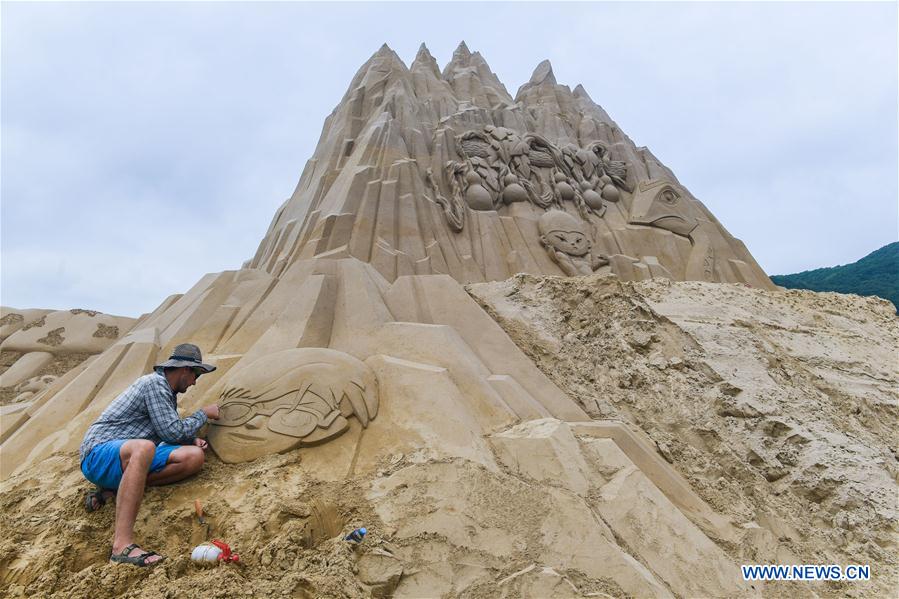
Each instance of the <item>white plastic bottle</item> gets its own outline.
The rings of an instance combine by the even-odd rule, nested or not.
[[[218,561],[219,557],[222,553],[222,549],[212,544],[201,544],[193,549],[191,556],[191,559],[196,562],[214,562]]]

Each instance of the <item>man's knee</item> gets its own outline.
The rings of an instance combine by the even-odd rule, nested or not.
[[[205,461],[205,453],[201,448],[194,446],[184,446],[184,460],[191,471],[195,472],[201,469]]]
[[[144,439],[133,439],[126,442],[122,447],[122,452],[123,456],[129,459],[139,459],[142,461],[152,461],[157,446],[152,441]]]
[[[139,466],[148,470],[155,454],[156,445],[153,442],[145,439],[132,439],[123,444],[120,450],[120,459],[123,472],[132,465]]]

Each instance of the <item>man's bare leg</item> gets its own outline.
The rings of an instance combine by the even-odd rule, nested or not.
[[[182,480],[198,472],[202,469],[205,459],[205,452],[199,447],[186,445],[172,451],[164,468],[156,472],[150,473],[146,478],[146,484],[153,486],[158,486],[168,484]]]
[[[124,443],[120,449],[120,458],[122,463],[123,475],[118,490],[116,504],[116,519],[112,550],[114,554],[120,553],[129,545],[133,544],[133,530],[136,517],[143,497],[148,472],[155,454],[155,445],[152,441],[140,439],[132,439]],[[145,552],[142,548],[136,547],[128,555],[135,556]],[[161,557],[153,556],[147,559],[147,563],[158,561]]]

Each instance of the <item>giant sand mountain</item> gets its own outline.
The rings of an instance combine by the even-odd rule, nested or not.
[[[0,576],[10,595],[249,596],[733,596],[793,593],[842,594],[883,592],[894,578],[895,458],[889,451],[889,431],[895,430],[895,373],[876,348],[855,339],[869,334],[896,345],[897,325],[877,302],[834,307],[825,327],[815,318],[807,295],[784,299],[750,255],[647,149],[636,147],[583,89],[558,85],[544,61],[513,99],[478,54],[461,45],[443,72],[423,46],[409,68],[385,45],[362,67],[331,116],[292,196],[279,208],[254,257],[237,270],[207,275],[185,294],[172,296],[101,354],[51,387],[5,431],[0,451],[5,539],[0,544]],[[105,563],[112,513],[81,514],[77,448],[87,426],[127,385],[185,341],[195,342],[218,368],[179,400],[185,411],[218,400],[224,416],[207,433],[216,455],[196,479],[147,493],[136,534],[171,559],[149,572]],[[809,587],[742,581],[739,563],[847,563],[859,555],[890,575],[865,583]],[[202,569],[188,563],[189,548],[211,533],[241,550],[244,565]],[[786,393],[800,371],[805,385],[817,377],[838,390],[814,400],[829,403],[832,417],[817,425],[804,396]],[[742,306],[729,327],[745,336],[732,346],[713,331],[735,303]],[[751,306],[765,298],[774,330],[792,331],[778,347]],[[360,524],[372,531],[357,549],[340,540],[340,533]],[[774,347],[764,360],[740,360],[747,340]],[[820,356],[814,338],[829,335],[842,341],[838,355]],[[207,506],[212,529],[200,527],[190,515],[197,497]],[[862,392],[866,406],[856,413],[849,404]]]

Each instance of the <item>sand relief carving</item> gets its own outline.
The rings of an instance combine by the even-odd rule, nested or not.
[[[0,326],[4,326],[10,324],[17,324],[24,321],[24,316],[20,314],[16,313],[10,313],[0,318]]]
[[[427,168],[427,181],[435,196],[436,201],[444,210],[446,220],[450,228],[455,232],[461,232],[464,226],[464,221],[465,209],[462,203],[454,193],[449,200],[443,196],[435,179],[431,168]],[[452,177],[451,181],[456,181]]]
[[[26,401],[39,394],[53,383],[58,378],[53,375],[40,375],[32,377],[21,383],[15,386],[14,391],[15,398],[14,403]]]
[[[629,225],[641,225],[665,230],[688,239],[692,246],[695,257],[690,259],[686,268],[692,271],[692,278],[699,280],[716,281],[716,249],[709,236],[700,226],[700,220],[704,217],[695,207],[695,203],[686,190],[675,184],[665,180],[642,181],[634,191],[630,216],[628,221]]]
[[[594,255],[592,251],[592,242],[587,230],[586,224],[567,213],[559,210],[550,210],[541,216],[538,221],[538,227],[541,242],[550,257],[568,276],[589,275],[601,267],[610,263],[605,255]]]
[[[65,332],[65,327],[60,327],[50,331],[46,336],[37,340],[36,342],[54,347],[61,345],[65,339],[63,335]]]
[[[117,339],[119,336],[119,327],[114,325],[106,325],[102,323],[97,323],[97,327],[96,331],[92,335],[93,337],[98,338],[102,338]]]
[[[589,144],[587,148],[579,148],[573,144],[566,145],[563,149],[563,153],[567,158],[566,163],[570,165],[571,170],[583,189],[592,191],[608,202],[617,202],[620,198],[620,190],[630,191],[626,184],[626,166],[624,162],[611,160],[608,150],[602,142],[597,141]],[[591,201],[595,200],[591,194]]]
[[[377,382],[374,372],[361,361],[345,353],[325,348],[301,348],[278,352],[257,360],[228,377],[220,396],[221,419],[210,423],[209,443],[223,461],[232,463],[250,461],[265,455],[284,452],[298,447],[319,444],[341,435],[349,426],[348,418],[354,414],[364,428],[377,414],[379,404]]]
[[[688,238],[698,225],[698,220],[693,214],[688,200],[683,192],[670,183],[663,181],[642,182],[635,194],[629,223],[657,227]]]
[[[481,211],[495,210],[519,202],[529,202],[542,209],[561,208],[567,203],[573,204],[582,218],[588,221],[590,215],[601,217],[606,209],[605,202],[618,202],[623,191],[631,192],[626,183],[627,168],[624,162],[611,159],[608,149],[602,142],[593,142],[583,149],[571,143],[561,148],[534,132],[523,135],[504,127],[486,126],[481,129],[466,132],[456,137],[457,153],[461,159],[446,162],[444,173],[449,184],[452,199],[448,200],[438,193],[435,184],[430,183],[450,220],[450,212],[446,209],[449,203]],[[450,223],[454,230],[461,230],[457,220]]]
[[[32,328],[41,327],[45,326],[46,322],[46,314],[40,318],[29,323],[23,326],[21,330],[26,331]]]

